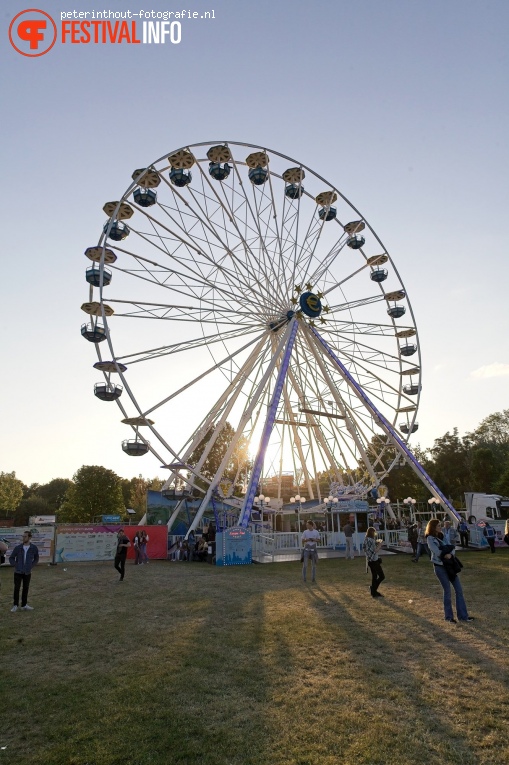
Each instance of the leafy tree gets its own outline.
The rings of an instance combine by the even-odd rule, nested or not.
[[[123,496],[124,506],[136,510],[138,519],[142,517],[146,511],[146,499],[148,490],[160,491],[165,481],[159,478],[145,479],[140,474],[137,478],[127,479],[121,479],[121,487]]]
[[[223,477],[236,482],[236,494],[240,493],[241,484],[246,482],[251,468],[251,464],[248,458],[249,443],[245,437],[241,436],[224,471]],[[217,472],[228,448],[235,435],[235,430],[229,423],[225,423],[211,449],[200,471],[202,475],[210,481]],[[188,463],[194,467],[199,461],[215,430],[213,426],[204,437],[189,459]],[[204,489],[208,488],[206,483],[197,478],[194,484]]]
[[[73,483],[68,489],[65,500],[60,509],[59,520],[67,522],[82,522],[89,523],[94,521],[99,516],[105,514],[118,514],[123,515],[125,511],[120,477],[116,473],[101,466],[82,466],[73,477]]]
[[[494,450],[488,447],[480,447],[472,450],[471,455],[471,486],[474,491],[491,493],[493,491],[502,471],[502,465],[499,457]]]
[[[470,450],[470,440],[463,440],[458,434],[458,429],[454,428],[452,434],[448,432],[443,436],[435,440],[434,445],[428,452],[431,457],[431,464],[429,468],[429,474],[445,495],[461,503],[464,499],[463,494],[471,489],[472,484]]]
[[[54,478],[49,483],[42,485],[35,484],[35,487],[31,493],[31,495],[42,499],[48,504],[50,513],[57,513],[57,512],[64,501],[67,492],[73,483],[70,479],[60,478]]]
[[[54,513],[53,509],[46,500],[36,495],[31,496],[22,500],[16,509],[13,518],[15,526],[23,526],[28,524],[30,516],[47,515],[53,515]]]
[[[509,446],[509,408],[500,412],[494,413],[485,418],[473,432],[467,435],[468,439],[477,444],[497,444],[503,446]]]
[[[500,477],[495,487],[495,492],[505,496],[509,497],[509,463]]]
[[[8,473],[0,472],[0,509],[7,516],[8,513],[12,512],[17,508],[23,497],[24,485],[20,480],[16,478],[15,472]]]

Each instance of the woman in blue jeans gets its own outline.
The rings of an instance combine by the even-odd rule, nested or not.
[[[443,597],[445,620],[449,622],[456,623],[452,607],[451,590],[451,584],[455,591],[457,617],[459,621],[470,622],[475,619],[469,616],[464,598],[458,573],[451,582],[448,573],[444,565],[443,559],[451,558],[455,554],[454,551],[443,553],[447,548],[443,543],[439,536],[441,525],[439,519],[432,519],[428,522],[425,534],[428,547],[431,554],[431,561],[434,567],[434,571],[443,589]]]

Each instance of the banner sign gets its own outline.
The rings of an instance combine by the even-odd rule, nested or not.
[[[115,554],[117,541],[117,528],[97,525],[73,525],[58,525],[56,541],[56,562],[61,563],[75,561],[87,561],[112,560]]]
[[[32,535],[31,542],[37,546],[39,553],[39,564],[53,562],[54,527],[40,527],[38,528],[30,528]],[[9,527],[7,528],[0,528],[0,538],[4,539],[9,546],[8,550],[5,554],[7,564],[14,547],[22,542],[22,536],[28,527]]]
[[[104,515],[103,514],[102,519],[103,524],[119,524],[121,521],[121,516],[119,515]]]
[[[216,565],[220,566],[243,565],[252,564],[252,543],[251,532],[242,527],[235,526],[216,534]]]
[[[145,530],[149,538],[147,549],[149,559],[167,559],[167,528],[163,526],[148,526],[94,525],[57,525],[56,559],[57,563],[76,561],[90,561],[113,560],[116,552],[117,542],[117,533],[119,528],[124,528],[124,532],[132,544],[137,531]],[[133,543],[127,553],[127,559],[134,559],[135,555]]]

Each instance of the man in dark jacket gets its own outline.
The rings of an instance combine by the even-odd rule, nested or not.
[[[119,581],[123,581],[125,572],[125,564],[127,556],[127,550],[131,545],[130,541],[124,532],[124,528],[120,528],[117,533],[117,545],[116,554],[114,560],[114,566],[121,576]]]
[[[14,589],[13,606],[10,612],[17,612],[19,604],[19,593],[22,584],[21,606],[21,610],[32,611],[33,607],[28,605],[27,602],[32,568],[39,562],[39,554],[37,546],[31,542],[32,533],[26,530],[23,534],[23,541],[14,548],[12,553],[9,558],[10,565],[15,567],[14,576]]]

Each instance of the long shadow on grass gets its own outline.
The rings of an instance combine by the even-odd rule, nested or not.
[[[431,641],[446,642],[449,649],[453,649],[461,659],[470,664],[476,663],[486,665],[490,678],[493,678],[494,663],[496,667],[496,683],[500,682],[503,688],[504,683],[509,684],[509,673],[507,669],[507,663],[494,661],[493,656],[484,654],[481,649],[473,647],[470,642],[466,644],[460,639],[461,631],[466,630],[477,633],[481,638],[483,642],[490,643],[485,639],[486,633],[485,627],[478,622],[463,625],[458,623],[455,627],[443,628],[430,623],[427,619],[404,609],[386,597],[382,605],[411,621],[421,629],[427,632]],[[494,647],[506,651],[508,644],[497,640]]]
[[[434,710],[423,691],[423,682],[412,675],[412,667],[398,653],[398,646],[382,637],[376,625],[383,619],[384,605],[378,601],[358,602],[344,592],[338,597],[319,587],[307,593],[308,601],[319,617],[331,640],[338,640],[333,628],[340,627],[342,633],[350,633],[354,648],[350,644],[347,649],[351,654],[352,663],[351,670],[355,673],[359,697],[365,699],[364,718],[369,727],[369,735],[364,737],[361,729],[344,751],[339,752],[346,762],[353,761],[362,753],[361,762],[372,763],[384,762],[421,763],[423,758],[423,742],[427,737],[426,758],[429,763],[476,763],[476,758],[466,744],[464,732],[449,724],[440,709]],[[391,737],[390,761],[379,749],[381,741]],[[373,626],[367,629],[352,612],[368,618]],[[436,732],[436,738],[428,734]]]
[[[137,637],[126,636],[125,625],[119,623],[117,633],[128,655],[112,655],[107,669],[99,676],[91,666],[90,682],[83,682],[79,689],[81,714],[79,719],[58,720],[59,740],[51,743],[31,761],[42,765],[143,765],[147,763],[175,763],[209,765],[259,765],[269,760],[264,743],[264,730],[270,682],[262,655],[265,614],[264,591],[258,592],[253,583],[240,576],[224,576],[210,569],[170,569],[174,589],[170,597],[152,580],[152,592],[141,602],[129,628],[135,630]],[[284,644],[278,640],[277,650],[280,657],[285,651]]]

